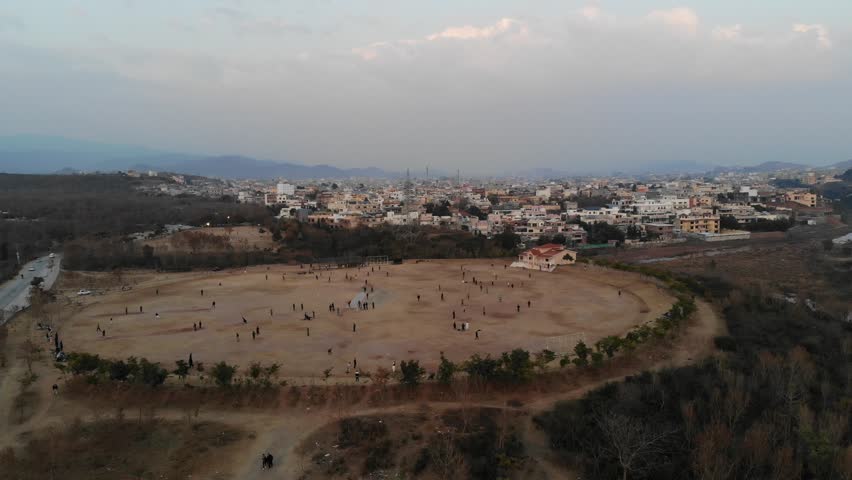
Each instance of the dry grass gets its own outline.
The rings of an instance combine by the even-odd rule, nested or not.
[[[230,453],[244,436],[242,432],[231,427],[209,422],[194,423],[170,422],[154,419],[127,420],[119,416],[114,419],[84,424],[76,420],[63,429],[50,429],[36,433],[21,451],[5,450],[0,457],[0,469],[3,473],[3,478],[19,480],[39,480],[54,479],[71,480],[178,479],[200,474],[200,478],[227,478],[226,472],[211,471],[208,467],[220,462],[214,460]]]

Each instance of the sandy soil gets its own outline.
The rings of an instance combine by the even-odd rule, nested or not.
[[[661,288],[630,273],[590,269],[582,265],[566,266],[551,274],[503,267],[504,261],[434,261],[358,269],[309,272],[308,267],[265,266],[235,271],[158,275],[127,291],[116,291],[83,299],[84,307],[59,328],[67,351],[82,351],[114,357],[138,356],[169,365],[192,354],[194,360],[211,364],[222,360],[245,367],[252,361],[281,363],[283,377],[319,377],[326,368],[332,368],[332,376],[346,376],[347,363],[357,359],[360,370],[372,371],[408,359],[418,359],[429,370],[437,365],[441,351],[452,360],[462,360],[475,353],[496,355],[519,346],[531,350],[571,348],[582,335],[589,344],[606,335],[623,333],[636,325],[653,319],[669,308],[674,299]],[[368,301],[370,310],[346,307],[359,298]],[[456,323],[470,322],[470,331],[454,331],[453,311]],[[328,311],[332,302],[341,313]],[[195,332],[193,324],[203,323],[203,328]],[[313,320],[305,321],[305,315],[317,315]],[[97,331],[98,326],[107,331],[105,336]],[[261,335],[251,339],[258,327]]]

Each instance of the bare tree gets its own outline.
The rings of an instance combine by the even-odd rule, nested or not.
[[[603,436],[603,448],[606,454],[614,458],[617,462],[622,471],[622,480],[627,480],[631,475],[642,471],[651,464],[652,459],[663,453],[665,449],[664,440],[674,433],[673,429],[653,427],[639,419],[616,413],[610,412],[597,417],[597,423]]]
[[[444,479],[457,478],[461,467],[463,463],[463,455],[459,449],[456,440],[456,434],[452,429],[438,432],[433,438],[431,447],[429,451],[431,459],[436,468],[439,478]]]

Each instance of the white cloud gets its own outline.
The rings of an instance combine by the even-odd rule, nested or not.
[[[688,8],[681,7],[668,10],[657,10],[649,13],[646,17],[649,21],[660,22],[667,25],[681,30],[691,34],[696,34],[699,26],[699,17],[694,11]]]
[[[828,49],[832,48],[833,44],[826,27],[821,24],[794,24],[792,28],[793,32],[801,34],[815,34],[817,42],[820,47],[824,49]]]
[[[593,5],[588,6],[584,7],[579,11],[580,15],[588,20],[593,21],[600,19],[602,15],[602,11],[599,6]]]
[[[450,27],[440,32],[432,34],[426,37],[430,41],[445,39],[462,40],[477,40],[490,39],[507,34],[524,36],[528,34],[528,30],[526,25],[519,21],[511,18],[502,18],[493,25],[482,27],[475,27],[470,25],[466,25],[461,27]]]
[[[737,24],[730,26],[718,26],[713,30],[712,35],[716,38],[726,40],[734,40],[742,38],[742,33],[743,29],[741,24]]]

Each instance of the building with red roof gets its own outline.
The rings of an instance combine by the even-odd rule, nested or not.
[[[552,272],[558,266],[576,263],[577,253],[574,251],[566,249],[564,245],[550,243],[544,245],[538,246],[523,252],[518,256],[518,260],[512,263],[511,267],[524,268],[542,271]]]

